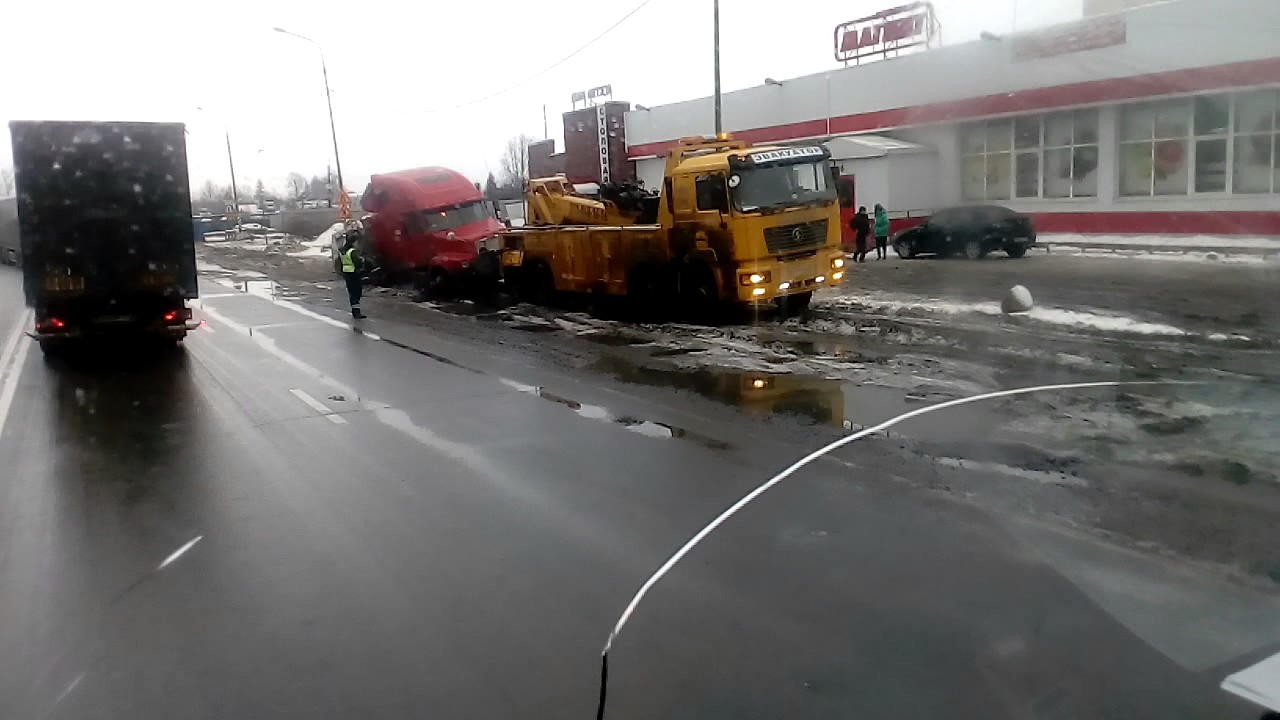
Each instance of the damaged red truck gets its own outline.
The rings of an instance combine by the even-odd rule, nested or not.
[[[376,280],[382,282],[409,280],[430,294],[438,295],[487,291],[497,286],[500,275],[501,233],[506,229],[496,218],[492,205],[465,176],[443,167],[424,167],[373,176],[360,201],[362,209],[373,214],[363,219],[364,248],[378,268]]]

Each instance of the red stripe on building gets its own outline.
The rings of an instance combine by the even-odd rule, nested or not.
[[[937,103],[834,117],[830,119],[830,134],[868,131],[1070,106],[1202,91],[1222,88],[1254,86],[1280,82],[1280,57],[1267,59],[1038,88]],[[733,136],[750,142],[782,141],[828,135],[827,119],[808,121],[732,132]],[[633,158],[663,154],[677,143],[671,140],[628,147],[628,157]]]
[[[1177,211],[1173,212],[1065,212],[1028,213],[1038,234],[1069,233],[1074,234],[1195,235],[1280,237],[1280,212],[1259,211],[1255,212]],[[891,218],[891,233],[921,224],[926,219],[922,217]]]
[[[1258,211],[1254,212],[1176,211],[1172,212],[1150,212],[1030,213],[1033,223],[1038,233],[1123,234],[1192,235],[1280,236],[1280,212]]]

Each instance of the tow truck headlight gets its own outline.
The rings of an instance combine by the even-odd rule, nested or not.
[[[837,281],[841,279],[845,273],[841,272],[837,272],[832,274],[832,279]]]
[[[844,267],[846,261],[841,257],[837,257],[831,261],[831,267],[838,269]]]
[[[761,287],[757,287],[752,290],[753,296],[761,296],[766,293],[766,289]]]
[[[744,286],[756,285],[769,282],[771,275],[769,271],[763,272],[756,272],[740,275],[740,284]]]
[[[820,275],[815,278],[815,282],[817,283],[821,283],[825,281],[826,277],[822,275]]]

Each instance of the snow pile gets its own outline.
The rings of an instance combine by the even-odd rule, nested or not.
[[[330,254],[330,248],[334,234],[342,230],[343,223],[335,223],[313,240],[304,241],[300,244],[304,247],[299,252],[288,253],[292,257],[304,258],[311,257],[319,257],[328,258]]]
[[[1057,325],[1073,326],[1108,332],[1172,336],[1187,336],[1187,331],[1170,325],[1143,321],[1124,315],[1105,313],[1094,310],[1072,310],[1048,307],[1036,307],[1018,316]],[[891,312],[912,311],[953,315],[974,314],[997,316],[1004,314],[1000,304],[993,302],[972,302],[940,300],[878,294],[874,296],[867,295],[843,296],[835,305],[856,305],[874,310]]]
[[[1033,303],[1032,297],[1028,289],[1021,285],[1014,285],[1006,294],[1001,303],[1001,308],[1004,313],[1014,313],[1025,312],[1033,308]]]
[[[1232,250],[1249,249],[1280,253],[1280,239],[1267,237],[1231,236],[1209,236],[1105,235],[1065,234],[1040,234],[1037,239],[1038,243],[1051,245],[1108,246],[1150,247],[1154,250],[1206,250],[1217,249]]]

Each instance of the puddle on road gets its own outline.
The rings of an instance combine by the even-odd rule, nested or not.
[[[710,369],[680,369],[638,365],[619,357],[604,357],[597,364],[598,368],[624,382],[689,391],[736,408],[751,416],[789,415],[809,420],[815,424],[851,430],[863,428],[927,405],[954,399],[955,395],[857,383],[809,375]],[[895,433],[939,440],[968,440],[990,437],[1003,420],[986,407],[972,406],[915,418],[894,429]]]
[[[668,424],[626,416],[613,415],[606,407],[582,403],[556,394],[537,386],[528,385],[500,377],[501,384],[520,392],[532,395],[565,406],[580,416],[585,418],[607,422],[648,437],[663,439],[681,439],[690,441],[712,450],[727,450],[733,448],[730,444],[717,439]]]

